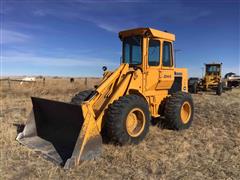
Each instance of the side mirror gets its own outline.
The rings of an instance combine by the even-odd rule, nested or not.
[[[102,69],[104,72],[108,69],[107,68],[106,66],[103,66]]]

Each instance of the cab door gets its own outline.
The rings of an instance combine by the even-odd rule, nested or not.
[[[150,40],[149,38],[146,44],[147,54],[147,55],[146,68],[146,83],[145,90],[150,92],[150,93],[155,91],[158,83],[158,79],[160,71],[160,55],[161,43],[159,39],[150,38]]]
[[[156,89],[160,89],[159,90],[163,89],[167,90],[171,88],[174,81],[174,71],[173,54],[173,49],[172,42],[166,41],[162,41],[161,60],[161,66],[160,68],[158,81]]]

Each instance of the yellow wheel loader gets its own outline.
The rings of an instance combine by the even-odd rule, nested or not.
[[[164,32],[149,28],[139,28],[120,32],[119,37],[122,42],[122,61],[119,67],[114,71],[107,71],[104,66],[104,74],[101,83],[93,90],[87,90],[79,93],[74,96],[70,103],[60,102],[33,97],[32,98],[33,109],[23,131],[17,136],[17,140],[22,144],[34,150],[39,151],[46,157],[63,166],[67,169],[75,166],[85,160],[92,159],[101,153],[102,138],[108,138],[109,141],[119,145],[130,144],[136,144],[143,140],[148,132],[151,117],[156,118],[160,116],[164,116],[167,123],[172,129],[179,130],[189,128],[192,122],[194,110],[193,101],[188,91],[188,80],[187,69],[174,68],[173,45],[176,35],[166,32]]]

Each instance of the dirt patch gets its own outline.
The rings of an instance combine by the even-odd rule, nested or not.
[[[118,179],[191,179],[232,179],[239,179],[240,175],[240,89],[236,89],[224,93],[221,97],[217,96],[212,93],[202,93],[197,95],[193,95],[195,106],[195,114],[194,121],[190,129],[178,132],[160,128],[157,126],[151,126],[149,133],[143,142],[136,146],[125,146],[121,147],[112,145],[103,144],[103,152],[100,157],[95,160],[85,162],[81,165],[67,172],[61,168],[42,158],[38,153],[34,152],[19,144],[15,139],[17,132],[15,123],[24,123],[31,108],[30,96],[36,96],[68,102],[72,96],[80,90],[86,89],[83,85],[84,81],[77,80],[70,84],[68,80],[64,81],[54,80],[55,83],[51,83],[46,86],[34,86],[26,88],[20,87],[12,89],[2,89],[0,96],[1,98],[2,110],[0,116],[0,170],[1,178],[6,179],[80,179],[84,178],[93,179],[101,179],[105,178]],[[91,87],[97,82],[92,82]]]

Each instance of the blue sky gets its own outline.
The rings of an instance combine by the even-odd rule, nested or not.
[[[183,1],[177,0],[160,1],[142,0],[118,0],[114,1],[108,0],[101,1],[65,0],[23,0],[19,1],[13,0],[1,0],[1,63],[2,75],[50,75],[73,76],[101,76],[102,72],[101,67],[106,64],[109,69],[114,69],[119,65],[121,54],[121,43],[118,37],[118,31],[129,28],[144,27],[150,27],[162,30],[168,30],[176,35],[175,49],[182,49],[177,54],[177,67],[188,67],[190,76],[200,76],[203,63],[216,61],[223,62],[223,73],[231,71],[240,73],[240,1],[235,0],[211,0],[193,1],[187,0]]]

